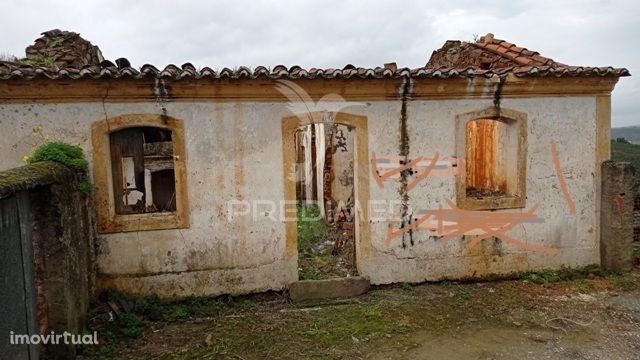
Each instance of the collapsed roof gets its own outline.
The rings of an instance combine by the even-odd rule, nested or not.
[[[46,77],[50,79],[113,78],[148,78],[195,79],[206,78],[253,79],[262,77],[276,79],[321,78],[328,79],[339,78],[343,79],[356,78],[436,78],[514,75],[520,77],[539,77],[546,76],[565,77],[588,76],[630,76],[629,71],[624,68],[569,66],[503,40],[496,39],[490,33],[473,42],[447,41],[442,48],[434,51],[426,65],[418,68],[398,68],[393,64],[387,64],[383,67],[367,68],[348,65],[341,69],[304,69],[299,66],[286,67],[281,64],[270,69],[264,66],[254,68],[240,67],[233,69],[225,68],[218,72],[208,67],[197,70],[191,63],[186,63],[179,67],[172,64],[167,66],[162,70],[147,64],[138,69],[132,67],[127,59],[121,58],[113,62],[104,59],[99,49],[76,33],[56,29],[42,33],[42,37],[26,49],[26,58],[13,61],[0,61],[0,80],[18,78],[29,79]]]

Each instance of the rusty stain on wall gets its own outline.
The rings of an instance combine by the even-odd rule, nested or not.
[[[501,76],[495,90],[494,95],[493,104],[497,111],[497,118],[501,117],[500,111],[501,107],[501,102],[502,90],[506,81],[506,77],[502,76]]]
[[[409,163],[410,145],[410,139],[408,131],[408,124],[407,105],[410,100],[412,80],[408,79],[403,82],[401,93],[400,129],[399,150],[399,154],[402,159],[402,165]],[[413,171],[410,167],[400,172],[400,187],[398,191],[400,196],[401,206],[400,204],[401,222],[401,228],[412,223],[412,214],[409,213],[409,203],[408,178],[412,175]],[[414,245],[413,236],[413,230],[406,232],[410,245]],[[402,234],[402,247],[406,247],[405,237],[405,233]]]
[[[498,155],[500,136],[499,128],[501,122],[489,119],[481,119],[473,121],[467,123],[466,136],[466,152],[465,156],[466,160],[467,192],[467,196],[479,196],[506,193],[507,189],[507,183],[504,172],[500,171]]]
[[[615,196],[614,201],[616,203],[620,217],[620,224],[622,225],[624,221],[623,222],[624,210],[624,198],[621,196],[625,194],[619,194]]]

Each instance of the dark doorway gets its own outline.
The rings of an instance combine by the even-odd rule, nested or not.
[[[296,163],[296,197],[298,205],[297,232],[299,279],[304,280],[314,280],[353,276],[357,275],[355,263],[355,209],[354,198],[355,129],[345,125],[332,123],[309,124],[297,129],[295,135]]]

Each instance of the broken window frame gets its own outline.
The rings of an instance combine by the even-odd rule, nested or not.
[[[104,233],[185,228],[189,227],[186,181],[186,173],[184,143],[184,126],[182,121],[171,117],[153,114],[132,114],[112,118],[97,122],[92,125],[93,160],[93,168],[94,182],[97,188],[95,196],[98,231]],[[111,134],[125,129],[145,127],[154,128],[170,131],[173,145],[173,167],[175,182],[175,211],[147,212],[123,214],[116,210],[116,192],[113,165],[114,160],[111,150]]]
[[[468,187],[466,170],[466,163],[461,162],[459,166],[465,166],[456,178],[456,194],[457,206],[462,209],[471,210],[490,210],[520,208],[526,207],[526,174],[527,152],[527,118],[526,114],[508,109],[492,107],[482,110],[456,115],[456,156],[466,161],[467,147],[467,126],[469,122],[480,120],[493,120],[498,121],[509,126],[508,131],[515,137],[517,144],[514,154],[510,155],[516,158],[508,165],[512,167],[506,171],[515,175],[511,180],[505,194],[495,195],[489,195],[478,197],[467,194]]]
[[[117,215],[164,212],[172,212],[176,210],[175,195],[175,178],[173,154],[173,142],[170,130],[154,127],[132,127],[109,133],[112,168],[114,199]],[[166,178],[159,175],[163,174]]]

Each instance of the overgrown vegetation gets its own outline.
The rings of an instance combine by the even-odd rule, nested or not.
[[[616,141],[612,140],[611,145],[611,156],[612,160],[617,161],[622,161],[629,162],[635,167],[636,171],[636,179],[640,180],[640,145],[631,143],[623,139],[619,141],[617,139]]]
[[[540,284],[559,283],[561,282],[570,283],[572,288],[578,291],[589,292],[595,290],[594,286],[587,280],[594,279],[604,279],[608,285],[614,288],[625,290],[635,290],[638,286],[638,282],[629,274],[621,274],[617,273],[603,272],[598,265],[588,265],[588,266],[576,268],[568,268],[564,267],[559,270],[553,270],[549,269],[538,272],[524,274],[521,278],[527,281]]]
[[[403,282],[401,285],[401,287],[402,289],[407,291],[411,291],[413,288],[411,284],[407,282]]]
[[[466,301],[470,300],[472,297],[472,293],[469,289],[460,287],[453,290],[450,294],[450,296],[454,299],[459,302]]]
[[[78,182],[78,190],[88,194],[92,194],[94,190],[94,186],[90,183],[88,175],[88,163],[84,156],[82,149],[77,146],[58,141],[47,142],[35,149],[34,154],[30,157],[24,157],[28,163],[34,163],[44,161],[52,161],[57,162],[66,166],[75,172]]]
[[[352,260],[355,247],[344,245],[340,248],[335,247],[343,235],[342,230],[336,225],[326,224],[318,206],[314,204],[299,205],[297,209],[297,217],[299,276],[300,280],[317,280],[358,275]]]
[[[34,66],[47,67],[51,67],[55,66],[55,61],[53,58],[44,56],[35,56],[37,57],[28,58],[23,60],[23,62],[27,63],[30,65]]]
[[[47,44],[47,47],[52,48],[60,46],[64,41],[65,40],[64,37],[60,36],[58,36],[50,38]]]
[[[100,345],[96,347],[78,347],[82,355],[100,359],[111,359],[119,345],[132,345],[141,344],[143,332],[160,329],[167,325],[181,322],[194,317],[203,317],[220,316],[227,312],[235,310],[250,310],[254,304],[250,299],[235,299],[229,296],[215,298],[205,297],[189,297],[183,300],[175,302],[160,299],[156,296],[140,297],[129,297],[113,292],[102,295],[101,299],[94,299],[89,317],[88,332],[98,331]]]
[[[317,205],[313,204],[311,205],[298,205],[297,210],[297,236],[299,263],[299,278],[302,280],[319,280],[323,279],[323,275],[320,269],[326,261],[321,250],[323,245],[327,238],[327,228]]]
[[[327,235],[327,228],[322,217],[319,209],[317,205],[313,204],[314,205],[298,205],[297,211],[298,253],[304,257],[311,257],[315,255],[318,249],[326,239]]]
[[[603,276],[602,272],[598,265],[593,264],[582,267],[574,268],[563,267],[559,270],[548,269],[538,272],[523,274],[522,279],[525,280],[536,283],[551,283],[555,282],[576,280],[588,277]]]
[[[549,282],[502,281],[479,283],[463,283],[444,281],[438,284],[406,284],[375,287],[367,294],[357,298],[314,301],[293,304],[275,293],[235,298],[209,298],[195,297],[172,303],[155,298],[128,298],[112,293],[98,305],[104,307],[104,301],[118,302],[125,301],[133,304],[131,312],[121,315],[114,315],[111,321],[108,312],[95,310],[89,331],[97,330],[103,345],[98,347],[84,347],[86,357],[103,359],[120,358],[164,359],[244,359],[256,358],[275,359],[302,358],[327,359],[368,358],[380,351],[401,353],[416,346],[419,339],[433,339],[442,334],[459,336],[461,329],[518,329],[524,331],[552,330],[546,321],[551,318],[575,313],[581,300],[573,295],[580,293],[593,293],[613,289],[619,294],[639,288],[640,274],[601,274],[596,266],[576,269],[549,270],[536,274]],[[584,313],[580,321],[596,318],[597,327],[618,325],[606,310],[597,307]],[[575,327],[569,334],[584,336]],[[622,294],[628,298],[635,294]]]

